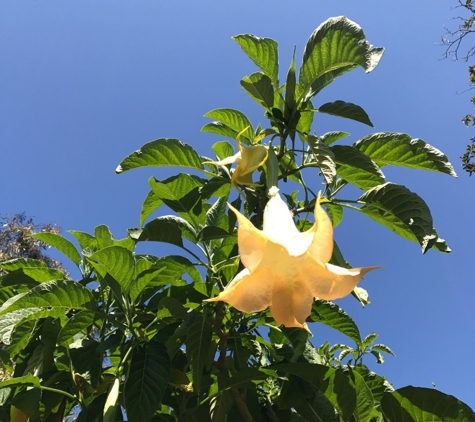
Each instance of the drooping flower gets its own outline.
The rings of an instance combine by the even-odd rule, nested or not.
[[[218,296],[207,301],[224,301],[241,311],[247,313],[258,312],[270,307],[270,312],[277,323],[289,327],[301,327],[309,331],[305,321],[310,314],[314,297],[326,300],[332,300],[344,297],[351,293],[361,279],[367,272],[380,267],[369,267],[348,269],[329,264],[333,249],[333,229],[329,218],[321,206],[319,194],[315,206],[315,224],[307,232],[299,232],[294,223],[290,210],[276,191],[268,202],[264,212],[263,231],[258,229],[243,215],[229,204],[230,209],[235,213],[238,221],[238,243],[241,260],[245,269],[239,273],[235,277]]]
[[[258,184],[253,182],[252,177],[252,173],[262,165],[264,164],[268,157],[268,148],[263,145],[243,146],[240,140],[240,135],[248,129],[246,128],[238,134],[236,139],[239,152],[232,156],[219,161],[210,161],[206,163],[222,166],[230,164],[237,163],[237,165],[231,177],[231,184],[240,192],[237,184],[255,186],[261,186]]]

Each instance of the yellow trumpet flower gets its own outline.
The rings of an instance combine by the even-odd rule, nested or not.
[[[273,194],[265,208],[263,230],[258,229],[243,215],[236,209],[228,204],[231,210],[236,214],[238,222],[238,244],[242,263],[246,267],[226,287],[218,296],[207,301],[224,301],[241,311],[247,313],[258,312],[270,307],[270,312],[277,323],[289,327],[301,327],[310,332],[305,321],[310,314],[314,297],[326,300],[332,300],[344,297],[351,293],[363,276],[368,272],[379,267],[369,267],[348,269],[329,264],[333,249],[333,229],[329,218],[321,206],[319,193],[315,206],[315,224],[307,232],[298,232],[289,209],[278,193],[278,188],[272,188],[270,193]]]

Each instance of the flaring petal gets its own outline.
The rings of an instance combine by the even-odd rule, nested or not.
[[[320,204],[320,193],[319,191],[315,206],[315,224],[309,231],[315,233],[312,241],[308,249],[309,254],[316,260],[322,263],[328,262],[331,258],[333,250],[333,226],[328,216]]]

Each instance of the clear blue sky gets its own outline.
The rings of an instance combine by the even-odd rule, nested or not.
[[[464,128],[460,118],[472,110],[468,101],[471,93],[458,94],[466,89],[467,63],[441,59],[445,50],[438,45],[445,26],[454,27],[455,0],[349,1],[239,1],[80,0],[1,1],[0,7],[0,145],[1,215],[25,212],[39,222],[53,222],[63,228],[92,232],[96,225],[108,224],[117,238],[124,236],[126,228],[139,225],[140,206],[148,191],[148,177],[165,178],[171,171],[147,168],[115,176],[114,170],[122,158],[148,141],[161,137],[174,137],[193,145],[201,154],[211,156],[210,146],[222,138],[199,131],[208,120],[201,116],[213,108],[232,107],[247,113],[254,125],[264,121],[262,112],[240,87],[239,80],[257,69],[230,37],[243,32],[274,38],[279,42],[281,69],[287,70],[294,43],[297,47],[298,64],[308,35],[327,17],[345,15],[362,26],[371,44],[387,48],[379,67],[366,76],[361,68],[338,79],[317,98],[315,105],[339,99],[360,104],[368,113],[376,128],[321,115],[313,125],[318,135],[330,130],[350,131],[349,144],[367,134],[379,131],[403,132],[422,139],[447,153],[460,178],[406,169],[384,169],[388,180],[405,185],[423,197],[431,208],[437,230],[454,251],[449,256],[432,250],[423,256],[418,245],[408,242],[356,213],[346,212],[344,222],[334,234],[347,259],[354,265],[385,265],[384,269],[369,275],[362,285],[369,290],[372,304],[364,309],[351,297],[338,302],[357,322],[363,335],[374,331],[380,334],[379,340],[397,352],[381,366],[367,361],[374,370],[386,376],[398,388],[409,384],[430,387],[433,381],[441,391],[454,395],[475,408],[475,370],[470,353],[475,346],[473,323],[475,318],[474,231],[473,217],[475,177],[470,178],[461,170],[459,158],[474,130]],[[314,343],[351,341],[322,326],[314,326]],[[163,246],[148,245],[143,249],[155,254],[165,254]]]

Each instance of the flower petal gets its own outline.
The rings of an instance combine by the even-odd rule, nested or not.
[[[267,159],[268,155],[268,151],[266,146],[260,145],[244,147],[239,140],[237,140],[238,146],[242,155],[240,166],[241,166],[243,175],[250,174],[263,164]]]
[[[217,161],[208,161],[202,163],[204,164],[213,164],[219,166],[224,166],[230,164],[237,163],[235,162],[240,163],[241,161],[241,152],[239,152],[234,155],[229,157],[224,158],[223,160]]]
[[[269,199],[264,211],[263,222],[263,232],[265,233],[276,242],[285,246],[291,239],[300,234],[297,229],[294,222],[290,211],[286,203],[282,200],[281,195],[277,193]]]
[[[229,208],[235,213],[238,223],[238,243],[241,260],[244,266],[251,271],[253,271],[261,261],[264,253],[268,238],[263,232],[259,230],[243,215],[236,209],[228,203]]]
[[[272,290],[273,284],[272,277],[267,277],[259,271],[252,273],[247,269],[243,269],[232,281],[217,297],[206,300],[209,302],[220,301],[224,301],[241,311],[247,313],[262,311],[271,305]]]
[[[309,254],[316,260],[326,264],[331,258],[333,250],[333,228],[330,219],[320,204],[320,191],[316,201],[314,215],[315,213],[315,225],[308,231],[315,233],[312,241],[308,249]]]
[[[313,296],[326,300],[333,300],[345,297],[350,294],[364,275],[370,271],[382,267],[368,267],[347,269],[330,264],[326,264],[323,266],[309,257],[308,261],[302,269],[301,276],[312,291]]]

